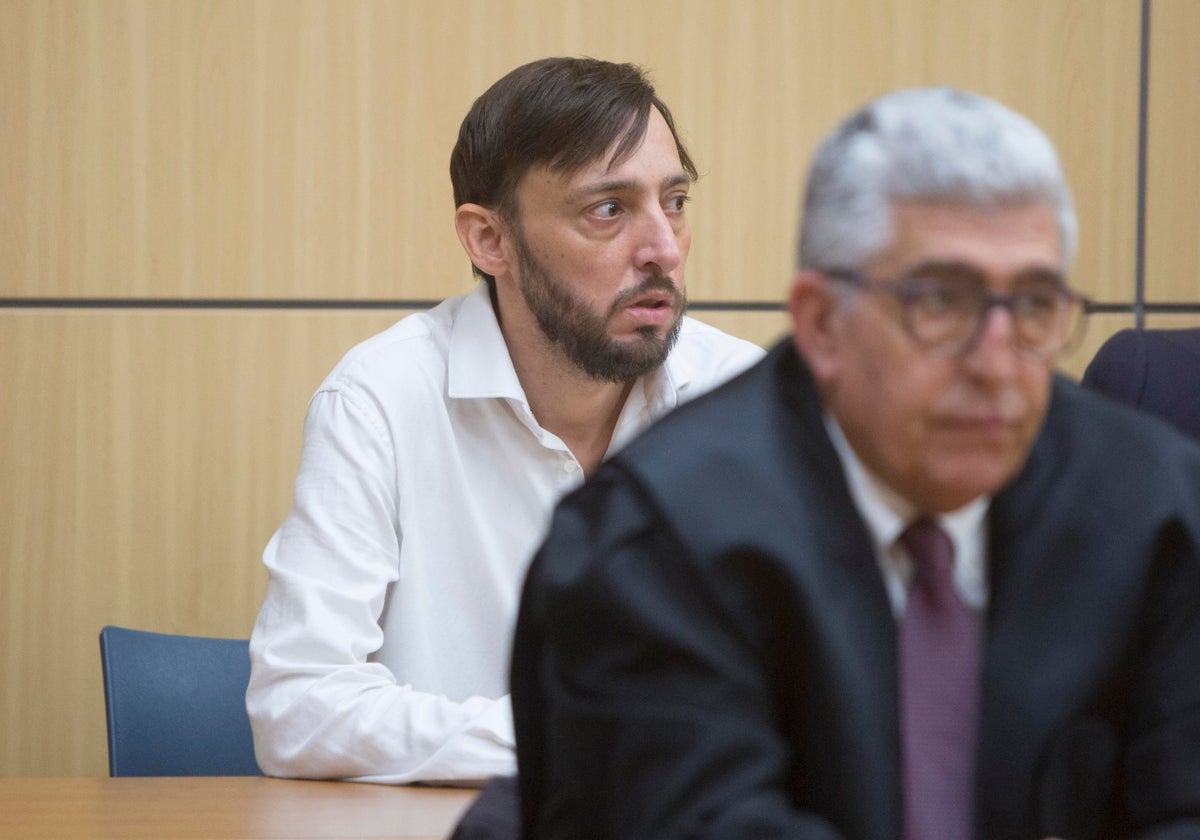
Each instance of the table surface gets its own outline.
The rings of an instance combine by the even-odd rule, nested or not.
[[[388,786],[342,782],[288,780],[258,777],[90,778],[40,778],[0,777],[0,838],[79,840],[85,838],[121,840],[299,840],[303,838],[393,838],[433,840],[446,837],[479,791],[468,789]]]

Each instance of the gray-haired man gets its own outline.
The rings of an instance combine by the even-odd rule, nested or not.
[[[1084,307],[1066,281],[1076,239],[1071,198],[1050,141],[1027,120],[989,99],[951,90],[929,88],[886,95],[849,118],[820,147],[810,174],[790,307],[795,336],[745,374],[653,427],[563,502],[527,581],[515,640],[513,694],[526,837],[546,838],[770,837],[931,840],[1200,836],[1200,447],[1165,426],[1106,401],[1053,374],[1054,359],[1070,341]]]

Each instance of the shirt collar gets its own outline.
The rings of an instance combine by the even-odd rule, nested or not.
[[[464,297],[459,311],[453,322],[448,355],[448,395],[453,398],[505,398],[527,403],[526,396],[518,378],[498,323],[486,281],[480,281],[474,291]]]
[[[872,537],[877,556],[882,564],[892,563],[895,558],[894,546],[901,533],[919,512],[914,505],[869,471],[855,453],[835,419],[827,413],[824,417],[826,429],[842,464],[851,496]],[[978,608],[986,598],[985,564],[985,520],[991,497],[981,496],[954,511],[934,517],[950,538],[956,550],[955,579],[967,603]],[[905,584],[911,570],[904,556],[895,572]]]
[[[678,344],[672,350],[662,367],[645,378],[648,392],[655,393],[661,400],[669,400],[669,404],[661,406],[662,410],[674,409],[679,394],[686,394],[692,383],[698,376],[695,359],[687,359],[684,354],[678,353]],[[689,331],[694,324],[688,317],[681,316],[680,341],[684,332]]]

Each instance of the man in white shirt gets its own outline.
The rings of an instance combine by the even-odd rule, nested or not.
[[[762,355],[755,346],[684,317],[684,267],[691,239],[684,205],[696,173],[665,106],[636,67],[587,59],[547,59],[516,68],[476,101],[464,121],[451,160],[457,233],[481,281],[474,291],[406,319],[348,352],[310,401],[293,510],[264,551],[270,586],[251,639],[252,671],[247,700],[259,765],[270,775],[399,783],[433,781],[469,784],[514,770],[514,740],[507,689],[508,650],[521,580],[555,502],[652,420],[746,367]]]

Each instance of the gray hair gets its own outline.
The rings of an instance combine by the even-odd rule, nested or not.
[[[892,238],[891,203],[906,200],[942,200],[980,208],[1042,202],[1054,212],[1059,230],[1063,270],[1069,269],[1075,253],[1078,232],[1072,197],[1052,143],[1032,122],[995,101],[982,96],[948,88],[905,89],[880,97],[848,118],[823,141],[812,162],[804,203],[798,251],[799,267],[812,269],[859,268],[888,246]]]

